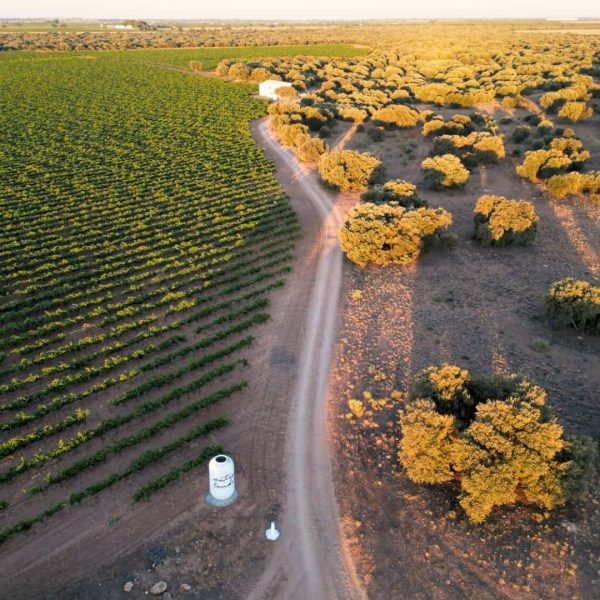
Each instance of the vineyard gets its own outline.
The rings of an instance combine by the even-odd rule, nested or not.
[[[274,168],[252,141],[248,123],[266,112],[264,103],[251,97],[255,88],[146,66],[140,60],[82,60],[74,55],[29,58],[25,53],[0,61],[1,137],[0,209],[3,225],[0,247],[0,496],[1,519],[0,544],[136,474],[146,474],[141,485],[126,488],[132,503],[143,500],[219,452],[218,433],[228,425],[227,401],[236,402],[249,385],[246,354],[262,324],[269,319],[269,292],[284,284],[298,230],[295,214],[274,178]]]

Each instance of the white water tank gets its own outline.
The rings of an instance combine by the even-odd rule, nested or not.
[[[216,506],[226,506],[232,503],[236,500],[238,495],[235,486],[235,472],[233,460],[228,456],[222,454],[214,457],[209,461],[209,493],[207,497],[208,502]]]

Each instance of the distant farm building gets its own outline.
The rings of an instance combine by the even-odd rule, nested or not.
[[[276,80],[267,80],[259,83],[259,95],[262,97],[268,98],[272,100],[277,100],[280,98],[276,92],[277,88],[288,87],[292,87],[292,83]]]

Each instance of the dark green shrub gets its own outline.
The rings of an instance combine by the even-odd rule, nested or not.
[[[367,137],[370,141],[374,142],[378,142],[382,141],[385,137],[385,133],[383,127],[372,127],[367,130]]]
[[[516,127],[512,135],[512,141],[516,143],[521,143],[527,138],[531,135],[531,127],[521,125]]]
[[[534,126],[536,126],[540,123],[542,119],[538,114],[533,113],[528,115],[524,118],[524,121],[529,123]]]

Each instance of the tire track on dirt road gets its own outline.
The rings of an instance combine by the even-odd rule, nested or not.
[[[319,186],[313,171],[299,164],[292,153],[282,148],[272,135],[267,120],[261,120],[256,130],[257,137],[294,175],[294,182],[322,216],[322,232],[317,269],[304,326],[302,348],[287,434],[285,461],[287,477],[284,511],[281,526],[282,535],[261,578],[249,596],[250,600],[264,600],[269,598],[306,599],[314,600],[336,598],[353,600],[367,598],[353,568],[351,558],[343,540],[334,489],[327,429],[327,398],[329,371],[332,355],[342,274],[342,252],[337,239],[344,217],[334,204],[334,198]]]

